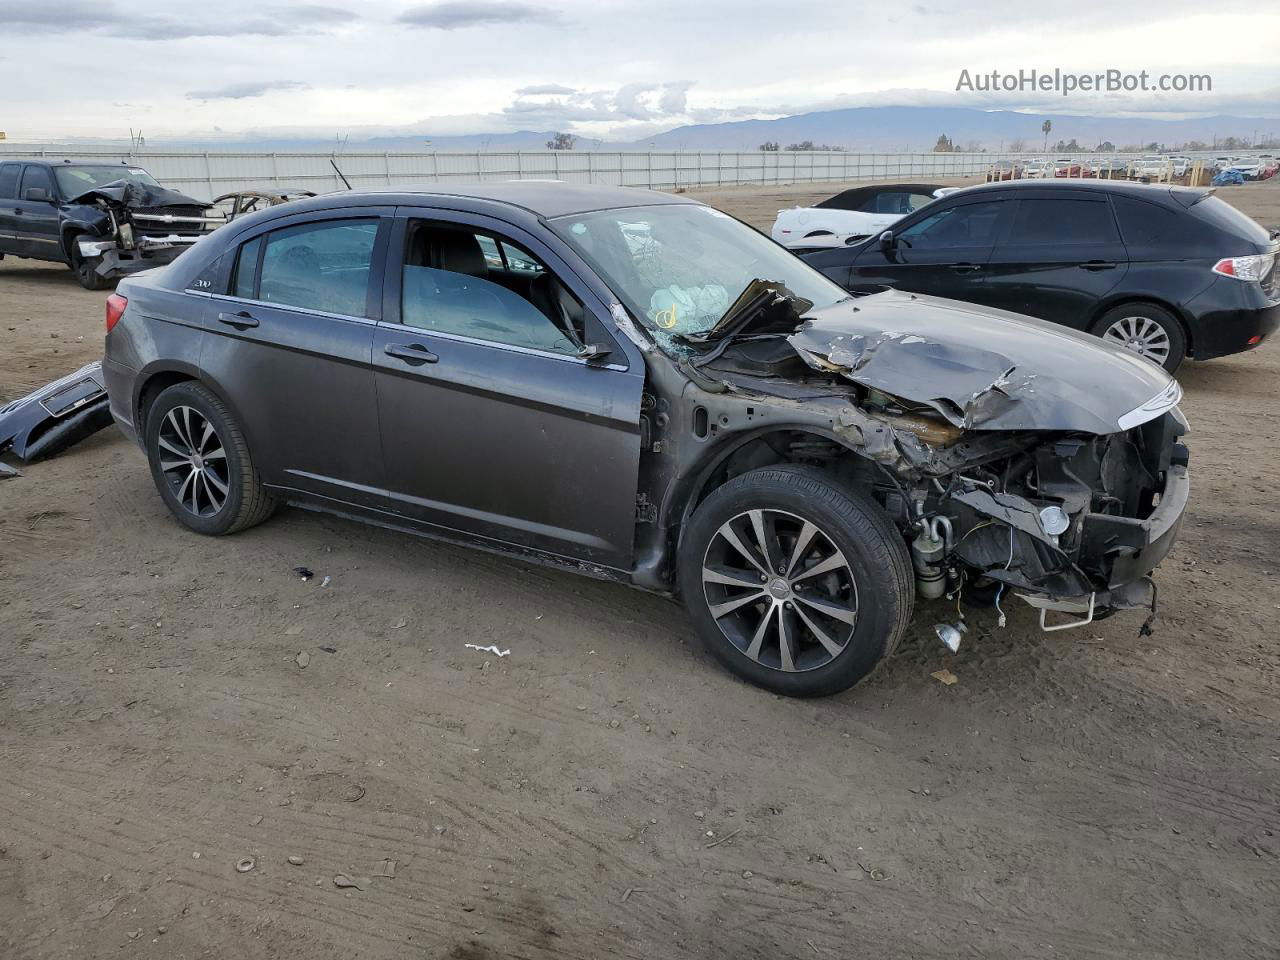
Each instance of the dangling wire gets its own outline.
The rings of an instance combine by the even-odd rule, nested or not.
[[[995,604],[999,617],[998,620],[998,626],[1003,629],[1006,625],[1006,616],[1001,607],[1000,602],[1005,585],[1002,580],[996,593]],[[1014,529],[1012,525],[1009,528],[1010,544],[1009,549],[1009,557],[1004,567],[1004,571],[1008,571],[1012,563],[1014,546]]]

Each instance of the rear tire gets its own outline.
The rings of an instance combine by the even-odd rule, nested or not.
[[[679,556],[679,587],[694,626],[712,655],[741,678],[776,693],[799,697],[827,696],[845,690],[869,675],[897,647],[911,617],[915,588],[904,538],[877,504],[813,468],[785,465],[749,471],[715,490],[696,510],[684,533]],[[760,547],[763,538],[769,554],[767,562]]]
[[[146,448],[154,482],[169,509],[185,527],[206,535],[223,535],[238,532],[265,521],[276,508],[276,499],[264,488],[242,433],[223,401],[205,386],[192,380],[173,385],[161,392],[147,412],[145,422]]]
[[[1187,340],[1181,324],[1169,311],[1153,304],[1135,303],[1121,305],[1108,311],[1093,325],[1090,332],[1113,345],[1127,349],[1163,367],[1172,374],[1186,357]]]
[[[80,285],[85,289],[95,291],[106,289],[111,282],[97,273],[97,268],[101,263],[101,257],[86,258],[80,252],[78,244],[78,237],[73,237],[68,241],[71,269]]]

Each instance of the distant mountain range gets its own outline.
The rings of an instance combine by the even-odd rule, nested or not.
[[[1221,116],[1173,120],[991,111],[962,107],[916,107],[888,106],[851,108],[807,113],[771,120],[751,120],[683,126],[632,142],[614,142],[580,138],[577,149],[626,150],[754,150],[767,140],[785,146],[806,141],[860,152],[922,152],[932,150],[940,135],[945,135],[959,148],[975,142],[990,151],[1009,150],[1012,142],[1023,139],[1027,151],[1038,152],[1043,146],[1042,123],[1052,121],[1049,149],[1058,141],[1076,141],[1086,149],[1108,140],[1118,148],[1128,145],[1142,147],[1151,142],[1173,146],[1197,139],[1212,147],[1227,136],[1250,142],[1280,138],[1280,118]],[[542,150],[554,134],[550,131],[521,131],[512,133],[397,136],[348,141],[342,149],[353,151],[453,151]],[[287,150],[334,150],[335,140],[251,136],[204,140],[198,145],[206,149]],[[153,139],[149,147],[194,146],[191,142]]]
[[[1107,140],[1119,147],[1154,142],[1171,145],[1199,139],[1209,145],[1228,136],[1250,140],[1280,136],[1280,119],[1219,116],[1181,120],[1100,117],[1057,114],[1033,114],[954,107],[861,107],[802,114],[773,120],[750,120],[679,127],[643,141],[660,149],[717,150],[754,149],[768,140],[784,145],[808,141],[860,151],[930,151],[942,134],[961,147],[973,140],[989,150],[1008,149],[1011,141],[1023,139],[1028,150],[1039,151],[1045,142],[1041,128],[1046,119],[1053,123],[1048,142],[1077,140],[1082,147],[1090,147]]]

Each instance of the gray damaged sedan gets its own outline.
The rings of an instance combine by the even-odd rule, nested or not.
[[[961,597],[1005,609],[1019,597],[1034,606],[1046,630],[1085,623],[1124,608],[1156,608],[1150,573],[1174,543],[1189,491],[1179,386],[1152,363],[1059,326],[945,300],[888,291],[853,297],[752,228],[687,198],[630,189],[529,181],[304,199],[234,220],[164,268],[124,280],[108,306],[104,370],[113,418],[145,450],[159,494],[183,525],[202,534],[230,534],[266,520],[281,502],[354,517],[681,597],[707,648],[737,675],[792,696],[830,695],[859,681],[895,650],[918,598]],[[954,625],[938,624],[943,642],[959,643]]]

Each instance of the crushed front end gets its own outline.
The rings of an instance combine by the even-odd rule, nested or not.
[[[814,318],[788,340],[811,368],[855,383],[855,400],[837,428],[880,467],[880,499],[910,541],[920,596],[939,597],[960,590],[999,601],[1011,593],[1038,607],[1045,630],[1081,625],[1119,608],[1155,608],[1155,590],[1149,575],[1173,546],[1189,495],[1188,450],[1180,441],[1189,426],[1177,408],[1182,389],[1155,366],[1070,333],[1009,323],[1009,317],[946,301],[907,297],[896,292],[868,298],[834,323]],[[849,320],[874,311],[878,332],[861,334]],[[893,323],[899,311],[910,313],[911,325]],[[1055,610],[1068,619],[1051,626],[1047,615]]]
[[[226,222],[226,218],[210,205],[174,191],[128,181],[122,181],[91,190],[74,201],[92,207],[106,215],[106,221],[97,235],[83,235],[78,239],[79,254],[86,259],[96,261],[96,272],[104,278],[113,278],[168,263],[204,236]]]
[[[965,437],[963,455],[947,464],[955,469],[941,474],[931,467],[888,495],[891,511],[917,531],[912,543],[920,593],[933,597],[959,588],[963,582],[995,590],[995,599],[1008,590],[1038,608],[1045,629],[1082,625],[1115,609],[1155,608],[1155,591],[1149,575],[1173,546],[1189,495],[1188,450],[1180,441],[1188,426],[1176,407],[1136,427],[1105,436],[1069,433]],[[1069,619],[1050,627],[1048,612],[1057,610]],[[1022,447],[1010,453],[1011,440]]]

